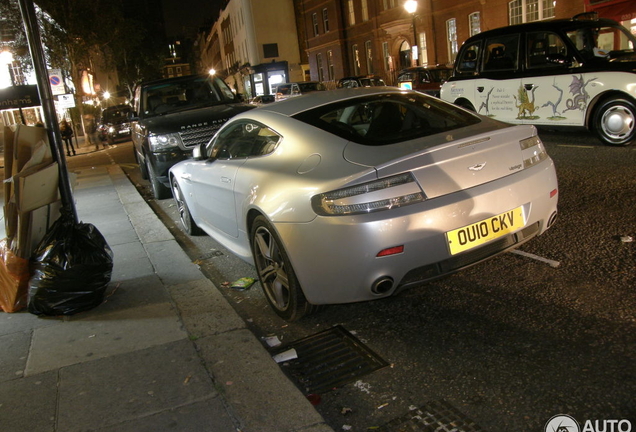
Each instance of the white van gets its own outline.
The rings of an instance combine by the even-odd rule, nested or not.
[[[583,126],[594,132],[600,140],[609,145],[629,145],[636,139],[636,37],[615,21],[598,18],[595,13],[587,13],[568,19],[535,22],[486,31],[469,38],[462,46],[455,62],[453,76],[441,88],[441,98],[476,112],[508,123],[556,126]]]

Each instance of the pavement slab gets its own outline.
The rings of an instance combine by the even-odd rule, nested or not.
[[[167,287],[179,310],[185,327],[191,338],[197,339],[237,329],[242,329],[246,327],[245,323],[235,312],[233,308],[213,284],[207,278]]]
[[[172,303],[164,302],[98,314],[90,311],[59,320],[57,325],[34,330],[30,354],[27,362],[26,375],[32,375],[74,364],[128,352],[187,338]]]
[[[23,376],[27,358],[29,351],[31,339],[31,332],[16,332],[0,336],[0,366],[0,383]]]
[[[143,419],[179,407],[185,407],[193,403],[205,401],[218,396],[207,373],[191,343],[187,340],[182,340],[103,359],[62,368],[60,372],[58,430],[69,432],[97,429],[137,419]]]
[[[57,402],[58,371],[49,372],[4,382],[0,386],[0,429],[8,432],[54,432]]]

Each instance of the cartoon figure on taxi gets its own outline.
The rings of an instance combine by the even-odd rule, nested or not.
[[[592,81],[596,80],[598,78],[594,77],[586,81],[585,82],[582,75],[577,76],[573,74],[573,80],[569,87],[572,97],[566,101],[566,106],[567,108],[563,111],[578,110],[583,111],[587,107],[589,96],[586,90],[586,86]]]
[[[520,86],[518,90],[518,96],[520,97],[514,96],[514,99],[519,103],[514,105],[519,109],[517,119],[527,118],[535,119],[539,117],[533,116],[534,112],[539,108],[535,106],[535,92],[538,86],[534,86],[531,91],[532,97],[531,101],[528,95],[528,92],[524,86]]]

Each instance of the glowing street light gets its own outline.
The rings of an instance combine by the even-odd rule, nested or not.
[[[216,73],[215,69],[211,68],[209,71],[209,75],[213,76],[213,75],[217,74]]]
[[[412,15],[413,39],[412,55],[415,60],[415,65],[418,66],[419,64],[419,59],[417,43],[417,36],[415,14],[418,8],[418,4],[417,0],[408,0],[404,3],[404,7],[407,12]]]

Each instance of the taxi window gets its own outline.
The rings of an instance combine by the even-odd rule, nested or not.
[[[542,68],[554,68],[563,67],[566,62],[560,62],[555,60],[561,59],[565,59],[568,55],[566,46],[562,39],[556,34],[552,32],[545,32],[529,32],[527,35],[527,41],[526,54],[527,52],[526,64],[529,69]]]
[[[483,69],[485,71],[507,71],[517,69],[517,65],[519,40],[519,34],[513,34],[511,35],[506,35],[489,38],[486,40],[484,57],[485,63]]]
[[[462,73],[472,73],[476,72],[477,68],[477,61],[479,58],[479,52],[480,44],[481,43],[477,42],[467,46],[463,49],[458,62],[458,71]]]

